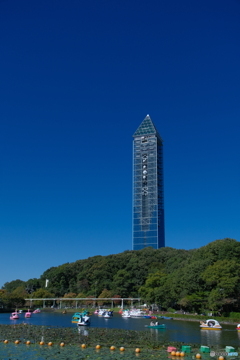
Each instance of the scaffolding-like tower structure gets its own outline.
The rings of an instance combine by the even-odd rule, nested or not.
[[[164,204],[163,181],[163,141],[149,115],[147,115],[134,134],[133,147],[133,250],[139,250],[146,247],[151,246],[155,249],[165,246],[164,219]]]

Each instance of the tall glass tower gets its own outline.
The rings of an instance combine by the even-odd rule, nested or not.
[[[133,135],[133,222],[133,250],[138,250],[150,246],[156,249],[165,246],[164,219],[164,205],[163,182],[163,141],[160,136],[149,115],[147,115]]]

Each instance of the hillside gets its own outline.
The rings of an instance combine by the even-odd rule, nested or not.
[[[105,256],[96,256],[86,259],[49,268],[41,275],[40,279],[30,279],[26,282],[17,280],[4,284],[4,289],[8,292],[24,291],[38,298],[47,293],[57,297],[111,297],[115,296],[126,297],[135,297],[140,296],[149,303],[155,303],[166,309],[170,307],[176,309],[180,308],[198,312],[207,309],[222,311],[238,311],[240,307],[239,293],[240,289],[240,266],[239,262],[240,252],[240,243],[232,239],[215,240],[204,247],[192,250],[179,250],[167,247],[156,250],[149,247],[138,251],[127,251],[117,254]],[[45,279],[49,280],[47,289],[45,289]]]

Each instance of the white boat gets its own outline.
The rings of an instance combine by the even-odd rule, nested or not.
[[[106,311],[102,316],[105,318],[109,318],[113,317],[113,311]]]
[[[130,312],[131,311],[125,310],[122,312],[122,317],[125,318],[130,318],[131,317]]]
[[[130,310],[130,316],[136,318],[140,318],[144,316],[145,314],[146,316],[146,312],[140,309],[134,309]]]
[[[77,324],[77,326],[89,326],[90,324],[90,317],[86,315],[82,316],[81,315]]]
[[[105,309],[99,309],[98,314],[98,316],[103,316],[107,310]]]
[[[209,319],[205,321],[200,321],[200,329],[205,330],[221,330],[222,328],[222,327],[217,320],[213,319]]]

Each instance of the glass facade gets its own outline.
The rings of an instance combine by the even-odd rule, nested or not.
[[[133,250],[139,250],[145,247],[151,246],[156,249],[165,246],[164,221],[163,172],[163,142],[154,125],[148,114],[134,134],[133,147]]]

